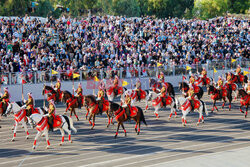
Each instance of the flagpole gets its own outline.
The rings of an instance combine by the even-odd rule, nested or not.
[[[24,101],[23,88],[23,78],[22,80],[22,105],[24,105]]]
[[[95,78],[94,76],[93,85],[93,92],[92,92],[95,97]]]
[[[44,101],[43,101],[43,107],[45,107],[45,92],[44,92]],[[44,75],[44,85],[45,85],[45,75]],[[45,90],[44,90],[45,91]]]
[[[74,95],[74,74],[73,72],[73,77],[72,81],[73,87],[72,89],[73,93],[72,95]]]
[[[213,65],[213,80],[215,83],[214,76],[214,69],[215,69]]]

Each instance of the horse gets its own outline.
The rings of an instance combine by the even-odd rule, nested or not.
[[[239,77],[236,75],[232,73],[231,74],[231,75],[233,83],[240,84],[244,87],[244,83],[247,83],[248,82],[248,78],[245,74],[245,77],[242,72],[241,74],[240,72]],[[226,79],[228,75],[228,74],[227,72],[226,75]]]
[[[213,79],[208,77],[205,78],[205,84],[204,81],[203,77],[198,77],[195,81],[195,85],[198,86],[202,86],[200,87],[205,86],[206,86],[206,87],[210,85],[211,82],[212,84]]]
[[[159,117],[158,110],[161,108],[163,108],[161,96],[160,98],[160,94],[158,94],[152,91],[151,90],[146,98],[146,105],[145,112],[148,108],[148,102],[151,101],[152,101],[152,105],[155,109],[154,113],[155,113],[157,120]],[[175,116],[176,117],[177,117],[176,106],[175,98],[170,96],[167,96],[166,101],[166,107],[168,104],[171,108],[171,112],[169,116],[169,120],[172,116],[174,112]]]
[[[78,99],[79,98],[74,96],[68,91],[63,91],[62,94],[62,102],[66,103],[66,109],[64,113],[65,115],[66,113],[70,108],[70,117],[72,117],[72,114],[73,112],[76,118],[78,122],[79,120],[79,119],[76,113],[75,108],[78,108],[80,104],[79,105]]]
[[[183,114],[182,118],[182,122],[183,126],[186,126],[187,122],[186,117],[188,113],[192,110],[190,101],[186,98],[182,97],[180,97],[176,99],[176,106],[182,110],[182,114]],[[199,114],[199,118],[197,123],[197,127],[200,123],[200,122],[204,123],[204,118],[203,113],[205,112],[207,116],[208,114],[208,110],[207,112],[206,104],[201,100],[195,100],[194,105],[195,103],[194,110],[197,110]],[[179,106],[180,104],[180,108]]]
[[[143,111],[140,107],[134,106],[129,107],[131,108],[133,115],[130,115],[131,119],[133,119],[136,123],[135,128],[135,132],[136,132],[138,136],[140,132],[140,129],[141,121],[147,126],[143,112]],[[128,119],[128,115],[127,115],[125,110],[127,109],[123,108],[124,107],[125,107],[124,105],[123,107],[121,107],[115,112],[116,120],[118,124],[117,126],[117,130],[115,135],[114,138],[117,138],[120,125],[121,125],[124,131],[126,137],[126,130],[125,130],[123,122],[127,121]]]
[[[122,87],[118,87],[118,94],[116,95],[115,96],[114,89],[111,85],[110,87],[106,88],[105,91],[107,95],[109,101],[113,101],[115,97],[121,96],[127,89],[128,88]]]
[[[189,96],[188,95],[189,85],[185,82],[180,82],[179,85],[179,90],[181,90],[183,95],[184,95],[185,98]],[[202,88],[199,86],[194,86],[194,93],[197,97],[199,100],[203,97],[204,92]]]
[[[125,91],[121,96],[121,101],[123,105],[125,98],[125,97],[128,93],[131,97],[131,105],[133,105],[137,100],[138,102],[138,97],[136,89],[129,89]],[[140,99],[142,100],[147,98],[146,97],[148,94],[148,90],[141,90],[141,95]]]
[[[29,137],[29,134],[26,123],[25,119],[26,117],[26,110],[22,108],[26,107],[24,106],[20,107],[21,103],[11,102],[11,104],[10,102],[6,111],[6,115],[11,114],[9,113],[13,113],[15,118],[14,131],[13,137],[11,141],[14,141],[15,140],[18,124],[20,124],[21,123],[24,128],[25,131],[27,135],[26,134],[26,139],[30,138]],[[38,107],[39,108],[36,108],[39,113],[42,114],[44,113],[42,109]]]
[[[213,101],[213,105],[212,112],[214,111],[214,107],[217,111],[218,113],[218,107],[217,109],[216,102],[217,100],[221,100],[221,98],[224,102],[222,106],[222,108],[224,108],[226,101],[226,97],[229,101],[229,111],[231,110],[232,94],[232,90],[228,89],[230,90],[228,90],[223,87],[222,90],[222,97],[219,96],[219,90],[218,90],[212,85],[211,84],[208,88],[208,95],[212,94],[211,98]]]
[[[225,86],[226,89],[233,92],[231,93],[234,93],[235,97],[234,98],[236,101],[237,95],[238,85],[235,83],[229,84],[232,86],[228,86],[230,85],[226,83]]]
[[[95,96],[91,95],[88,95],[84,97],[85,102],[84,102],[87,107],[87,111],[86,118],[86,120],[89,113],[90,113],[88,120],[90,124],[91,125],[92,125],[91,129],[94,129],[95,123],[95,118],[97,114],[103,114],[101,113],[105,112],[108,118],[108,122],[107,127],[109,127],[110,123],[114,124],[113,121],[113,117],[114,111],[117,111],[119,109],[120,105],[111,101],[105,100],[104,101],[102,105],[102,110],[100,110],[99,103],[100,103],[100,99],[96,99]],[[93,122],[91,122],[91,120],[93,117]]]
[[[54,90],[54,88],[50,86],[44,85],[42,92],[42,96],[43,95],[47,94],[47,101],[51,100],[51,99],[55,100],[53,101],[57,103],[60,102],[62,99],[62,93],[64,92],[60,91],[58,95],[58,92]]]
[[[239,89],[237,93],[237,97],[240,97],[241,99],[240,104],[241,102],[240,110],[243,114],[244,112],[243,110],[242,112],[242,107],[245,106],[246,106],[245,119],[247,116],[248,112],[248,108],[250,104],[250,95],[248,95],[244,89]]]
[[[152,87],[157,90],[157,89],[161,89],[163,87],[163,83],[158,82],[154,79],[150,78],[149,81],[149,86]],[[167,87],[167,93],[170,95],[168,96],[172,96],[175,97],[175,93],[174,88],[172,84],[168,82],[164,82],[164,83]]]
[[[59,129],[61,133],[62,137],[61,143],[59,145],[61,146],[64,142],[64,140],[65,130],[68,134],[68,138],[69,142],[73,142],[71,138],[71,130],[72,130],[76,133],[77,131],[73,125],[73,120],[69,117],[65,115],[56,115],[54,118],[53,128],[55,130]],[[36,147],[36,143],[39,137],[42,133],[45,134],[46,139],[47,143],[47,147],[46,148],[48,149],[50,145],[48,133],[48,121],[47,116],[46,116],[39,114],[32,114],[30,117],[30,121],[29,119],[30,124],[36,125],[37,133],[34,140],[33,149],[37,148]]]

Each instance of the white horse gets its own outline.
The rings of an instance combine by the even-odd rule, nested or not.
[[[124,104],[125,102],[125,96],[128,95],[131,97],[131,105],[133,105],[137,100],[137,93],[136,89],[129,89],[125,91],[121,96],[121,103]],[[148,95],[148,91],[141,90],[144,91],[145,96],[145,100],[147,95]],[[143,100],[143,99],[144,98],[140,99]],[[141,94],[143,93],[142,91]]]
[[[30,117],[31,122],[29,123],[36,124],[37,134],[36,134],[33,146],[33,150],[34,149],[36,148],[36,143],[38,139],[42,132],[44,133],[46,138],[47,144],[47,149],[48,149],[50,145],[48,133],[48,121],[47,116],[46,116],[39,114],[32,114]],[[63,143],[64,141],[65,130],[68,134],[68,139],[72,144],[71,133],[71,129],[76,133],[77,131],[73,125],[73,120],[69,117],[65,115],[57,115],[56,118],[58,119],[53,122],[58,121],[59,117],[61,121],[62,122],[58,122],[58,126],[56,127],[52,127],[56,130],[59,129],[61,133],[62,137],[62,140],[60,144],[59,143],[60,147]]]
[[[8,106],[6,111],[6,115],[12,113],[13,113],[15,118],[14,131],[13,137],[11,141],[14,141],[16,136],[16,133],[18,125],[19,124],[21,123],[24,128],[25,131],[27,135],[26,138],[27,139],[29,138],[29,134],[26,123],[25,119],[26,117],[26,113],[24,109],[26,107],[25,105],[21,107],[15,102],[10,102]],[[41,109],[39,108],[37,109],[40,111],[38,112],[43,113]]]
[[[151,101],[152,103],[152,105],[155,109],[154,113],[155,113],[157,120],[159,117],[158,111],[161,107],[162,109],[161,100],[162,102],[160,95],[162,94],[160,93],[158,94],[152,91],[149,91],[149,93],[146,98],[146,108],[145,110],[149,109],[148,108],[148,102]],[[175,116],[176,117],[177,117],[176,106],[176,101],[174,97],[168,96],[167,95],[166,102],[166,107],[168,104],[171,108],[171,112],[169,116],[169,120],[172,116],[174,112]]]
[[[192,109],[190,101],[189,102],[188,98],[180,97],[178,99],[177,97],[176,103],[176,107],[177,105],[178,109],[180,104],[180,108],[182,111],[183,116],[182,117],[182,122],[183,126],[186,126],[187,123],[186,118],[187,115]],[[207,116],[208,114],[208,110],[207,112],[206,104],[201,100],[197,100],[197,102],[195,104],[195,109],[193,110],[197,110],[199,114],[199,119],[197,123],[198,126],[201,121],[202,121],[203,124],[204,122],[203,112],[205,112]]]

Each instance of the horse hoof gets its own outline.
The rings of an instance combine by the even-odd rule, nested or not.
[[[10,140],[13,142],[16,140],[13,138]]]
[[[197,125],[198,127],[199,123],[198,121],[196,125]]]
[[[66,112],[64,112],[63,115],[66,115]]]
[[[46,149],[50,149],[50,146],[47,146]]]
[[[10,129],[13,130],[14,130],[15,126],[14,126]]]
[[[33,146],[32,149],[35,150],[36,148],[36,146]]]
[[[44,134],[40,135],[43,137],[46,135]]]
[[[26,139],[29,139],[29,136],[26,136]]]
[[[59,143],[59,146],[62,146],[63,143]]]
[[[168,120],[172,119],[170,118],[172,117],[168,117]]]
[[[247,118],[247,115],[245,115],[245,118]]]
[[[126,132],[125,134],[125,138],[127,136]]]
[[[93,127],[90,129],[93,130],[95,128]]]
[[[137,129],[135,127],[135,131],[137,134]]]
[[[71,140],[68,142],[73,143],[73,141]]]
[[[177,118],[177,115],[175,115],[175,118]]]
[[[186,124],[182,124],[184,128],[186,125]]]
[[[108,128],[109,127],[109,123],[106,127]]]
[[[137,132],[137,134],[138,136],[140,132]]]
[[[117,135],[115,135],[114,137],[116,140],[117,136]]]

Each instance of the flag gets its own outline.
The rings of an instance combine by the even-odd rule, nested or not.
[[[53,70],[52,71],[52,75],[57,74],[58,74],[58,72]]]
[[[250,73],[250,72],[246,71],[244,71],[243,74],[246,75]]]
[[[157,63],[157,67],[162,66],[162,64],[161,63]]]
[[[122,82],[122,86],[124,86],[128,85],[128,82],[127,82],[123,80]]]
[[[217,71],[214,67],[214,73],[217,73]]]
[[[81,76],[79,74],[73,73],[73,78],[77,78]]]
[[[233,64],[236,60],[237,59],[231,59],[231,61]]]
[[[186,80],[186,77],[184,76],[182,76],[182,80]]]
[[[99,82],[99,80],[96,75],[94,78],[94,81]]]
[[[186,66],[186,70],[191,70],[192,68],[190,66]]]

